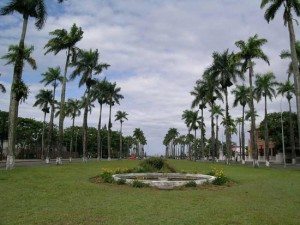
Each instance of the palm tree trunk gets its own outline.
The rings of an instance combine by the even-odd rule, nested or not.
[[[219,130],[219,126],[218,122],[219,124],[218,120],[219,116],[217,114],[216,119],[216,145],[215,143],[216,147],[216,154],[219,150],[219,139],[218,141],[219,137],[218,138]]]
[[[296,47],[296,39],[293,24],[293,22],[291,16],[288,20],[288,25],[290,40],[290,45],[292,61],[292,65],[294,77],[295,92],[296,98],[297,114],[298,134],[298,139],[300,144],[300,80],[299,63],[297,58]],[[298,146],[299,148],[299,152],[300,150],[300,146]]]
[[[102,118],[101,120],[102,114],[102,104],[100,104],[100,111],[98,125],[97,140],[97,160],[98,160],[102,159],[102,155],[101,140],[101,126]]]
[[[87,123],[88,115],[89,99],[89,87],[88,87],[85,94],[85,105],[84,109],[83,124],[83,162],[87,162],[87,131],[88,127]]]
[[[294,128],[292,120],[292,115],[290,99],[288,99],[289,109],[289,122],[290,136],[290,140],[292,152],[292,164],[296,164],[296,158],[295,143]]]
[[[255,119],[254,100],[253,86],[252,82],[252,78],[254,73],[253,70],[253,66],[251,61],[250,63],[249,74],[250,92],[250,100],[249,105],[251,116],[251,131],[250,135],[251,139],[251,147],[253,159],[253,166],[255,167],[259,166],[258,160],[258,156],[256,138],[256,130]]]
[[[70,144],[70,163],[72,161],[72,157],[73,147],[74,143],[73,145],[74,130],[75,121],[75,117],[73,117],[72,120],[72,132]]]
[[[46,157],[46,163],[49,163],[49,153],[51,148],[52,150],[53,132],[53,125],[55,109],[54,102],[55,102],[56,86],[56,82],[55,82],[53,90],[53,102],[51,104],[51,112],[50,117],[49,128],[47,140],[47,144]]]
[[[242,109],[242,129],[241,134],[242,132],[241,136],[242,134],[242,164],[245,164],[245,132],[244,128],[245,122],[245,106],[243,106]]]
[[[18,110],[19,102],[17,98],[16,99],[16,94],[13,90],[14,85],[22,79],[23,65],[24,45],[28,22],[28,15],[24,15],[23,18],[23,23],[21,36],[19,44],[19,51],[14,68],[14,71],[12,83],[10,96],[9,117],[8,138],[7,160],[6,163],[6,170],[13,169],[14,165],[16,135],[17,122],[18,114]]]
[[[111,114],[112,102],[110,102],[109,107],[109,117],[108,132],[108,160],[111,160]]]
[[[268,116],[267,109],[267,96],[265,96],[265,132],[264,130],[265,134],[265,152],[266,162],[266,166],[269,167],[269,142],[268,127],[268,121],[267,114]]]
[[[58,164],[60,164],[62,163],[61,158],[61,154],[63,146],[64,130],[64,124],[65,112],[64,114],[65,104],[66,87],[67,79],[67,72],[69,63],[70,55],[70,49],[68,49],[67,52],[67,57],[64,70],[64,76],[62,84],[61,97],[60,107],[59,124],[59,128],[58,147],[58,155],[57,160],[58,158]]]
[[[122,156],[122,122],[119,124],[121,125],[120,130],[120,148],[119,157],[121,160]]]
[[[215,160],[215,138],[214,123],[213,108],[214,103],[212,101],[211,106],[211,148],[210,146],[211,151],[210,153],[212,157],[213,160]]]
[[[42,139],[41,154],[41,159],[45,158],[44,157],[44,151],[45,143],[44,138],[45,132],[45,128],[46,114],[48,113],[44,112],[43,126],[42,129]]]
[[[239,135],[238,133],[239,143],[239,150],[240,160],[242,155],[241,150],[242,152],[241,147],[241,129],[240,122],[238,122],[238,131]]]
[[[226,113],[225,111],[226,119],[225,117],[226,123],[226,132],[225,130],[226,136],[226,147],[227,155],[227,159],[231,160],[232,155],[231,142],[231,136],[229,130],[229,113],[228,96],[228,91],[226,86],[225,91],[225,105],[226,103],[225,109]]]
[[[205,136],[204,131],[204,119],[203,115],[204,117],[204,111],[203,113],[204,109],[202,107],[201,109],[201,149],[203,153],[204,151],[204,137],[205,139],[204,134]]]

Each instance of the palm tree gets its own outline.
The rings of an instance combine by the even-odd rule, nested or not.
[[[300,69],[300,41],[296,41],[296,50],[297,58],[299,65],[299,71]],[[286,50],[283,50],[280,55],[281,58],[284,59],[291,59],[291,55],[290,51]],[[289,65],[288,71],[287,71],[289,75],[292,74],[293,74],[293,65],[291,61]]]
[[[18,51],[15,59],[14,60],[14,68],[12,84],[11,88],[9,114],[9,122],[8,141],[7,160],[6,169],[12,169],[14,165],[15,142],[16,138],[16,130],[18,114],[18,110],[19,102],[16,100],[18,99],[14,90],[16,90],[15,86],[20,84],[22,82],[22,76],[24,65],[24,60],[26,60],[26,54],[25,39],[27,31],[27,27],[30,16],[35,19],[35,25],[38,30],[42,29],[45,23],[46,17],[46,8],[45,4],[43,0],[10,0],[5,6],[0,9],[0,15],[9,15],[15,12],[21,14],[23,18],[23,22],[21,36],[18,47],[16,47]],[[62,0],[58,1],[62,3]]]
[[[73,145],[74,129],[75,125],[75,121],[76,117],[79,117],[81,113],[81,109],[82,103],[80,100],[76,99],[68,99],[65,109],[66,109],[66,113],[65,111],[66,116],[71,117],[72,121],[72,132],[70,144],[70,163],[72,160]]]
[[[228,91],[228,88],[232,86],[237,80],[238,77],[242,78],[242,74],[240,70],[240,66],[241,66],[239,57],[232,52],[230,54],[228,49],[222,53],[214,52],[212,58],[213,56],[213,63],[211,67],[208,69],[212,71],[213,72],[211,73],[218,77],[217,78],[220,82],[222,92],[224,93],[225,101],[225,121],[227,121],[229,117]],[[231,148],[231,138],[229,130],[229,124],[225,124],[225,128],[226,144],[227,152],[230,156]]]
[[[258,159],[258,152],[256,140],[256,135],[255,128],[256,130],[255,121],[255,116],[254,111],[255,113],[254,102],[254,96],[253,89],[252,78],[254,74],[254,60],[256,59],[260,59],[264,61],[269,64],[269,60],[265,53],[263,52],[262,47],[263,45],[267,43],[267,39],[259,38],[258,35],[253,35],[255,36],[251,37],[246,41],[241,40],[236,42],[236,46],[241,50],[238,54],[238,55],[243,62],[242,67],[242,71],[245,72],[249,70],[250,97],[249,107],[251,112],[251,148],[253,156],[253,166],[259,166]]]
[[[107,91],[107,99],[109,107],[109,113],[108,130],[108,160],[111,160],[111,130],[112,126],[111,119],[111,111],[112,107],[116,104],[119,104],[120,100],[124,98],[123,95],[120,94],[121,88],[116,86],[118,85],[115,83],[109,83]]]
[[[276,94],[276,90],[274,89],[277,84],[274,74],[272,72],[268,72],[268,73],[261,75],[256,75],[256,80],[255,82],[256,86],[254,90],[254,92],[259,102],[262,97],[264,98],[265,108],[265,128],[264,132],[265,140],[265,147],[266,165],[268,168],[269,164],[269,136],[267,114],[267,98],[272,99]]]
[[[61,72],[60,67],[55,67],[57,68],[48,68],[48,71],[42,74],[43,78],[41,81],[42,84],[43,82],[45,86],[52,85],[53,87],[53,100],[51,104],[51,111],[50,118],[48,135],[47,142],[47,148],[46,159],[46,163],[49,163],[49,153],[53,146],[53,125],[55,110],[55,101],[56,89],[61,82],[63,81],[63,77],[61,76]]]
[[[6,93],[6,89],[4,85],[0,83],[0,92],[5,93]],[[1,73],[0,75],[1,77]]]
[[[127,116],[129,115],[124,111],[117,111],[115,115],[115,121],[120,121],[120,144],[119,157],[121,160],[122,156],[122,125],[125,120],[128,120]]]
[[[241,125],[243,121],[243,118],[241,117],[237,117],[235,120],[235,122],[238,127],[238,131],[239,147],[240,151],[239,152],[241,158],[242,156],[242,152],[241,145],[242,147],[241,132]]]
[[[284,83],[280,83],[277,90],[279,95],[280,93],[282,96],[286,96],[289,106],[289,122],[290,138],[290,142],[292,150],[292,164],[295,164],[296,162],[296,158],[295,143],[294,128],[292,120],[291,101],[292,97],[293,99],[293,94],[295,93],[295,89],[293,84],[292,84],[289,80]]]
[[[135,139],[136,143],[136,152],[138,156],[142,158],[144,157],[144,153],[143,146],[147,144],[147,140],[146,139],[144,133],[140,128],[136,128],[133,133],[133,138]]]
[[[234,96],[234,101],[233,106],[236,107],[239,103],[242,107],[242,115],[241,120],[242,118],[241,125],[242,123],[241,130],[241,135],[242,159],[242,164],[245,164],[245,127],[244,129],[245,123],[245,107],[250,101],[250,88],[245,86],[246,85],[237,85],[235,89],[231,92]]]
[[[33,46],[29,47],[22,45],[22,48],[16,45],[10,45],[7,54],[0,58],[7,61],[6,65],[12,64],[15,65],[14,74],[12,83],[11,88],[10,105],[9,112],[9,120],[8,141],[7,158],[6,169],[12,169],[14,165],[14,156],[15,148],[16,132],[17,120],[19,103],[27,98],[28,94],[28,88],[23,81],[21,76],[24,65],[24,62],[27,62],[34,71],[37,67],[36,62],[32,57],[32,55],[34,48]],[[22,52],[21,64],[22,70],[16,69],[19,58],[20,52]]]
[[[89,51],[81,50],[78,51],[77,60],[71,64],[75,67],[75,68],[73,72],[70,77],[72,80],[81,75],[81,77],[79,83],[79,87],[80,87],[85,84],[86,88],[84,96],[85,97],[85,101],[83,124],[83,161],[86,162],[87,160],[86,154],[87,148],[87,130],[88,126],[87,122],[88,116],[88,109],[89,103],[91,100],[90,88],[97,82],[93,79],[93,75],[97,75],[101,73],[104,69],[108,69],[109,65],[104,63],[99,63],[99,54],[98,50],[93,51],[90,49]]]
[[[204,72],[203,77],[204,78],[197,83],[202,86],[205,88],[205,101],[209,103],[211,110],[211,138],[210,153],[208,153],[212,156],[213,160],[215,160],[216,152],[215,140],[214,117],[212,113],[212,110],[214,106],[217,99],[221,99],[223,102],[223,99],[219,85],[218,86],[219,83],[216,77],[210,69],[208,69]]]
[[[45,126],[46,116],[48,112],[49,114],[49,105],[53,104],[53,94],[51,90],[40,90],[38,94],[36,96],[36,101],[33,106],[35,107],[38,106],[40,107],[44,114],[43,124],[42,135],[42,153],[41,157],[43,160],[44,156],[44,151],[45,143],[44,138],[45,130]]]
[[[196,86],[195,86],[193,91],[189,93],[194,97],[192,104],[192,108],[194,108],[198,106],[201,111],[201,124],[200,128],[201,134],[201,151],[204,151],[205,145],[204,147],[205,137],[205,131],[204,126],[205,128],[204,117],[204,110],[206,107],[207,102],[205,100],[206,89],[204,86],[200,85],[201,81],[198,81]]]
[[[95,85],[93,85],[91,92],[92,97],[98,101],[100,108],[99,119],[98,123],[97,140],[97,160],[98,160],[102,159],[103,154],[102,153],[102,149],[101,132],[102,112],[102,110],[103,104],[107,104],[107,90],[108,88],[109,82],[106,81],[106,79],[104,79],[100,81],[97,81]]]
[[[56,55],[57,54],[62,51],[66,51],[67,58],[66,59],[62,84],[61,97],[60,104],[61,104],[60,108],[63,110],[60,110],[61,114],[59,116],[59,129],[58,148],[58,152],[59,156],[58,159],[61,164],[61,150],[63,146],[63,138],[64,120],[65,116],[64,113],[66,90],[67,74],[68,68],[70,65],[70,61],[74,62],[77,54],[77,49],[76,45],[83,37],[83,32],[81,28],[76,26],[74,23],[69,32],[64,29],[57,29],[49,33],[52,37],[45,46],[46,50],[45,54],[52,52]]]
[[[224,116],[223,111],[224,113],[224,109],[222,109],[220,105],[214,105],[212,109],[210,110],[212,115],[215,116],[216,122],[216,142],[215,140],[216,149],[217,153],[219,150],[219,140],[218,136],[219,132],[219,116]],[[222,155],[221,153],[220,155]]]
[[[298,25],[298,21],[294,18],[293,13],[295,13],[295,16],[298,17],[300,16],[300,0],[262,0],[261,4],[261,8],[267,7],[266,11],[264,16],[268,23],[275,18],[276,14],[279,10],[282,5],[284,9],[283,19],[285,27],[288,26],[290,41],[290,49],[292,61],[292,68],[294,76],[294,81],[296,97],[298,130],[299,139],[300,141],[300,79],[299,64],[299,60],[297,57],[296,43],[296,39],[293,22],[294,19]]]

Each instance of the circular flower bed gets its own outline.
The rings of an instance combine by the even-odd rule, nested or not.
[[[206,183],[212,183],[216,178],[216,177],[208,175],[198,174],[194,174],[172,173],[124,173],[122,174],[116,174],[112,175],[112,179],[113,178],[115,182],[126,181],[124,182],[128,184],[132,184],[137,181],[138,181],[146,185],[160,189],[173,189],[177,187],[185,186],[193,181],[196,185],[200,185]]]

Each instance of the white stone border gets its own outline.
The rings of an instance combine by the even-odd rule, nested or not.
[[[155,180],[138,180],[141,182],[147,184],[152,187],[155,187],[159,189],[174,189],[175,187],[179,187],[183,186],[192,180],[198,185],[202,185],[202,184],[207,182],[210,183],[216,179],[216,177],[208,175],[198,174],[193,174],[173,173],[129,173],[125,174],[115,174],[112,176],[115,181],[120,181],[118,180],[124,179],[125,180],[127,184],[132,184],[136,179],[130,178],[133,177],[149,177],[158,178]],[[191,180],[174,181],[170,180],[164,180],[165,176],[167,178],[179,178],[177,179],[183,178],[183,179],[187,178],[191,178]]]

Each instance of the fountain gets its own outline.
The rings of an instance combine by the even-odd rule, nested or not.
[[[194,181],[197,185],[201,185],[205,183],[209,183],[213,182],[216,178],[216,177],[208,175],[199,174],[171,173],[128,173],[124,174],[115,174],[112,176],[115,181],[124,180],[125,180],[127,184],[131,184],[136,180],[137,180],[152,187],[155,187],[159,189],[171,190],[172,189],[183,186],[192,181]]]

